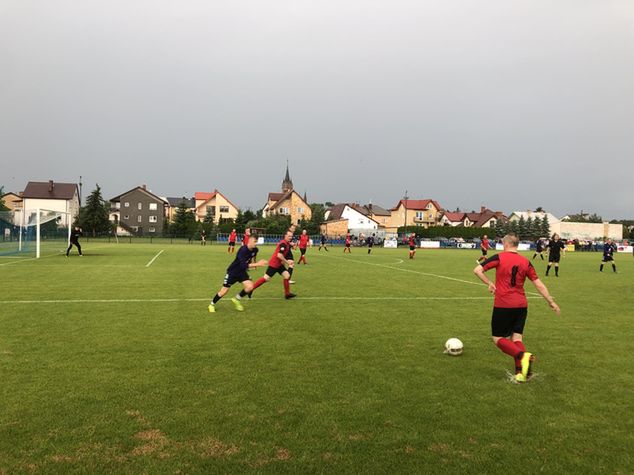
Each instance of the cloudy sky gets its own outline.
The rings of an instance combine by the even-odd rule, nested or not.
[[[358,201],[393,206],[407,189],[411,198],[435,198],[446,208],[472,209],[484,205],[505,211],[543,206],[558,215],[584,209],[608,217],[634,217],[634,2],[630,0],[411,0],[251,0],[188,0],[62,1],[0,0],[0,185],[19,192],[28,180],[75,181],[82,174],[86,192],[99,182],[108,198],[143,182],[162,196],[181,196],[218,188],[243,207],[261,208],[269,191],[279,191],[287,159],[296,189],[314,201]]]

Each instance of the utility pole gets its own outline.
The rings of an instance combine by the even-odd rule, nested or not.
[[[405,203],[404,202],[405,210],[405,215],[404,226],[406,229],[407,225],[407,202],[409,198],[408,196],[408,192],[406,189],[405,191],[404,199]],[[405,230],[406,235],[407,234],[407,230]]]
[[[79,181],[79,201],[81,207],[82,199],[82,177],[80,174]]]

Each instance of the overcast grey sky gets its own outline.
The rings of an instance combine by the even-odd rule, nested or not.
[[[268,191],[279,191],[287,158],[296,190],[307,191],[310,201],[358,201],[393,206],[407,189],[411,198],[434,198],[447,208],[475,209],[482,205],[506,211],[542,206],[558,215],[584,209],[610,217],[634,217],[634,0],[476,0],[385,0],[245,1],[73,0],[0,0],[0,184],[19,192],[28,180],[74,181],[83,174],[86,193],[99,182],[107,199],[142,182],[160,196],[180,196],[218,188],[241,207],[262,207]]]

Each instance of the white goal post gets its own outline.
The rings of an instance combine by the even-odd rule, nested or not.
[[[22,228],[35,227],[35,257],[40,259],[43,236],[42,226],[51,223],[50,227],[54,238],[62,239],[62,231],[64,234],[64,242],[68,247],[72,230],[72,216],[70,212],[38,208],[34,210],[23,210],[22,223]],[[21,238],[23,233],[21,231],[20,236],[19,250],[22,250],[22,242]]]

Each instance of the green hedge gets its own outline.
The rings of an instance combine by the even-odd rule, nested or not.
[[[404,233],[415,233],[420,238],[436,238],[440,237],[453,238],[457,238],[459,237],[465,239],[481,238],[486,234],[490,238],[494,237],[494,229],[484,228],[458,227],[444,226],[437,226],[426,228],[417,226],[398,227],[398,234],[401,235]]]

